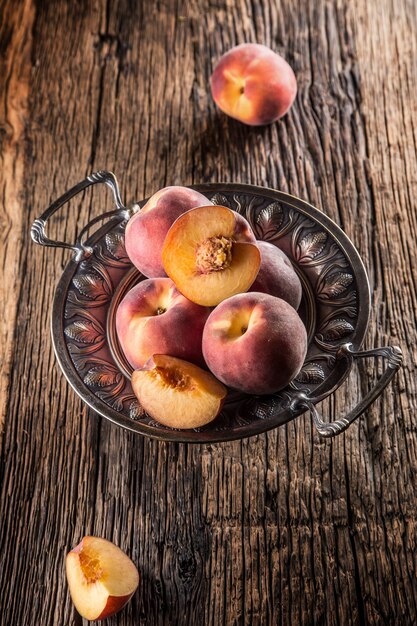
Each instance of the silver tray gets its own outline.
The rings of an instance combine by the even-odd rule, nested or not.
[[[145,413],[133,394],[130,382],[131,369],[124,357],[115,334],[115,310],[126,292],[144,277],[130,263],[124,247],[124,231],[128,219],[146,200],[126,208],[121,199],[116,178],[111,172],[99,171],[74,186],[49,207],[32,225],[31,236],[36,243],[46,246],[70,248],[74,253],[57,286],[52,310],[52,337],[56,356],[66,378],[76,392],[94,411],[123,428],[162,440],[186,442],[212,442],[236,439],[254,435],[282,425],[309,410],[320,436],[331,437],[344,431],[380,395],[403,362],[399,347],[387,346],[360,352],[360,347],[367,330],[370,302],[369,282],[361,258],[346,234],[326,215],[306,202],[282,192],[252,185],[222,183],[197,185],[193,187],[218,204],[231,208],[247,218],[258,238],[278,245],[290,258],[303,284],[303,296],[299,312],[306,326],[308,335],[308,351],[303,367],[295,380],[282,392],[268,396],[252,396],[231,392],[221,413],[212,423],[199,429],[177,430],[160,425]],[[48,219],[76,194],[97,183],[105,183],[112,191],[116,209],[98,216],[83,228],[74,244],[50,240],[44,232]],[[386,362],[383,374],[364,398],[345,416],[333,422],[323,422],[315,405],[337,389],[346,378],[354,361],[365,357],[382,358]],[[102,221],[106,222],[87,239],[91,227]]]

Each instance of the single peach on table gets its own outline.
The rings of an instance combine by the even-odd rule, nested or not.
[[[228,390],[208,372],[189,362],[166,355],[153,355],[143,367],[132,374],[132,388],[140,403],[147,413],[160,423],[173,428],[186,429],[200,427],[212,421],[219,413]]]
[[[284,115],[290,108],[295,98],[297,90],[297,82],[292,68],[283,58],[264,45],[248,43],[236,46],[222,56],[218,62],[211,77],[211,87],[213,98],[221,110],[228,115],[248,125],[262,125],[272,123]]]
[[[209,205],[210,201],[197,191],[182,186],[171,186],[160,190],[153,195],[139,212],[133,215],[128,222],[125,231],[125,243],[126,251],[131,261],[145,277],[162,277],[166,276],[163,266],[161,256],[162,248],[165,237],[169,229],[176,219],[185,212],[195,207]]]
[[[204,306],[215,306],[224,299],[234,294],[245,291],[250,287],[257,275],[260,263],[260,255],[255,238],[248,222],[240,215],[225,207],[212,205],[193,209],[179,217],[168,232],[163,246],[162,257],[165,271],[173,280],[180,291],[190,300]]]
[[[263,293],[251,292],[236,295],[224,301],[216,307],[207,320],[203,335],[203,353],[207,364],[212,373],[227,386],[252,394],[265,394],[277,392],[289,384],[302,367],[307,349],[307,334],[303,323],[294,308],[283,300]]]
[[[170,278],[156,278],[142,281],[127,293],[118,307],[116,313],[116,332],[121,347],[128,361],[134,369],[142,367],[153,354],[168,354],[203,365],[204,361],[202,355],[202,336],[204,325],[210,313],[210,309],[199,305],[192,302],[179,292]]]
[[[102,620],[113,615],[124,607],[137,589],[139,582],[139,574],[137,568],[128,556],[112,542],[97,537],[87,536],[74,548],[66,555],[66,575],[72,600],[77,610],[81,616],[88,620]]]
[[[257,244],[261,254],[261,262],[258,274],[249,291],[266,293],[284,300],[296,309],[299,307],[302,295],[302,286],[300,280],[289,259],[285,253],[276,246],[270,243],[258,240]]]

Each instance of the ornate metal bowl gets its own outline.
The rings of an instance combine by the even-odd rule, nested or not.
[[[381,393],[401,365],[402,357],[399,347],[382,347],[367,351],[358,351],[367,329],[370,306],[369,285],[365,269],[358,253],[349,239],[337,225],[323,213],[304,201],[275,190],[249,185],[220,183],[194,186],[214,202],[233,209],[246,217],[258,238],[278,245],[290,258],[302,282],[303,298],[299,311],[308,331],[308,352],[303,366],[296,379],[282,392],[268,396],[251,396],[232,392],[216,420],[203,428],[190,430],[175,430],[155,422],[142,409],[133,393],[130,382],[131,369],[124,357],[115,334],[115,310],[126,292],[143,277],[130,263],[124,247],[124,231],[127,220],[138,205],[128,209],[123,205],[115,176],[109,172],[97,172],[69,190],[46,210],[33,224],[31,232],[33,240],[41,245],[70,248],[76,253],[65,269],[56,290],[52,318],[52,337],[57,358],[68,381],[81,398],[98,413],[118,425],[141,434],[165,440],[187,442],[213,442],[247,437],[284,424],[309,409],[320,436],[330,437],[343,432]],[[104,183],[112,189],[116,209],[94,219],[83,228],[74,245],[48,239],[44,231],[48,219],[72,197],[94,183]],[[348,415],[329,424],[320,418],[315,405],[338,388],[347,376],[354,360],[363,357],[381,357],[386,360],[386,368],[376,384]],[[91,227],[102,220],[106,222],[93,235],[85,239]]]

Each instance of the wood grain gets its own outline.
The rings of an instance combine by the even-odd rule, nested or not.
[[[18,120],[2,142],[2,263],[5,279],[1,291],[2,387],[5,421],[0,460],[0,624],[77,624],[64,579],[64,554],[86,534],[103,535],[127,551],[141,569],[142,583],[131,604],[108,625],[357,625],[411,625],[417,622],[417,493],[416,360],[417,285],[415,263],[417,175],[416,6],[412,0],[339,0],[279,1],[223,0],[134,2],[74,1],[3,2],[0,27],[3,64],[1,116],[7,130],[14,110]],[[29,225],[55,197],[93,171],[102,168],[114,170],[128,201],[143,198],[164,185],[226,180],[265,185],[288,191],[317,205],[343,227],[360,251],[371,280],[373,306],[366,346],[400,343],[407,362],[392,386],[356,425],[332,442],[318,439],[308,415],[267,434],[238,442],[206,446],[157,443],[120,430],[86,409],[66,383],[55,362],[49,335],[49,318],[55,285],[69,257],[67,252],[44,250],[30,243]],[[266,128],[248,128],[220,114],[211,100],[207,84],[214,62],[229,46],[246,41],[262,42],[285,55],[297,74],[299,93],[290,114]],[[112,207],[105,190],[93,191],[76,200],[55,219],[48,235],[72,241],[88,217]],[[343,415],[374,381],[381,368],[365,361],[337,394],[319,406],[329,420]]]
[[[16,6],[13,2],[3,2],[0,26],[0,75],[2,79],[2,88],[0,94],[0,196],[2,200],[2,210],[0,216],[0,245],[2,269],[2,279],[0,283],[0,439],[2,431],[3,419],[6,413],[9,390],[10,367],[12,359],[16,311],[21,275],[19,271],[19,253],[21,249],[21,234],[23,213],[20,195],[23,187],[24,169],[24,151],[23,142],[27,117],[30,73],[31,31],[34,14],[32,2],[28,0]]]

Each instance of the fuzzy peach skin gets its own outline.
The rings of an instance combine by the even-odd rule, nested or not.
[[[299,278],[286,254],[276,246],[270,243],[258,240],[257,245],[261,255],[261,262],[258,274],[249,291],[266,293],[282,299],[289,303],[293,308],[298,309],[301,301],[302,293],[302,286]]]
[[[160,190],[153,195],[139,212],[132,216],[126,227],[125,234],[125,244],[127,253],[131,261],[145,277],[162,277],[166,276],[163,266],[161,255],[163,243],[168,230],[177,218],[185,212],[193,208],[212,204],[207,198],[195,190],[179,186],[171,186]]]
[[[221,302],[210,315],[206,323],[203,335],[203,353],[207,364],[212,373],[223,383],[235,389],[254,394],[267,394],[276,392],[288,385],[302,367],[307,349],[307,335],[304,325],[294,308],[283,300],[266,294],[254,292],[236,295]]]
[[[131,560],[123,551],[110,541],[97,537],[87,536],[66,555],[66,575],[72,600],[79,614],[88,620],[103,620],[113,615],[124,607],[137,589],[139,582],[139,574],[137,568]]]
[[[236,46],[222,56],[215,67],[211,80],[211,87],[213,98],[221,110],[228,115],[248,125],[262,125],[274,122],[288,111],[294,101],[297,91],[297,84],[295,75],[289,64],[280,56],[264,45],[248,43]]]
[[[202,354],[202,335],[204,326],[211,309],[193,303],[180,293],[171,279],[167,278],[146,279],[129,291],[120,304],[116,313],[116,330],[120,345],[128,361],[135,370],[142,367],[153,354],[162,354],[174,356],[200,365],[204,365]]]

